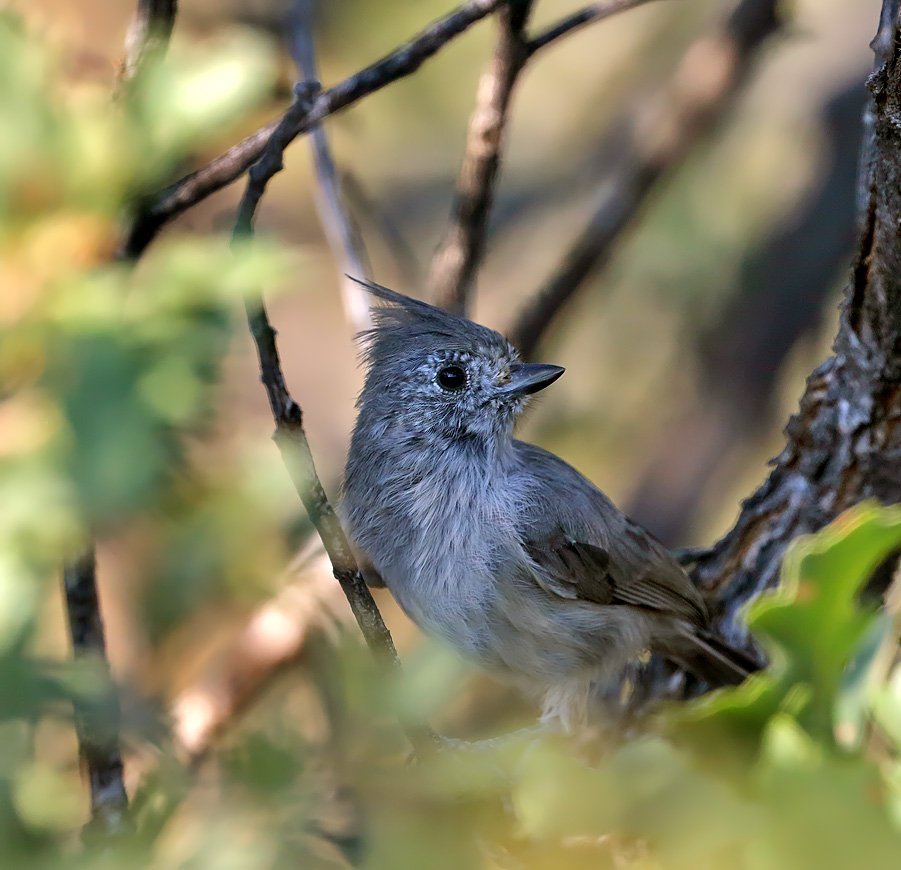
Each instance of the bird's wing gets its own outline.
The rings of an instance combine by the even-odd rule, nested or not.
[[[606,605],[615,603],[615,585],[609,573],[610,561],[608,552],[603,548],[566,538],[561,529],[550,538],[542,541],[524,540],[524,546],[530,557],[539,569],[536,575],[539,584],[547,591],[564,598],[579,599]]]
[[[588,601],[603,605],[630,605],[666,613],[694,624],[705,625],[708,619],[706,609],[698,596],[690,593],[693,588],[690,581],[668,553],[658,554],[646,543],[647,551],[637,552],[629,565],[620,565],[607,549],[568,537],[562,528],[543,540],[524,539],[524,547],[538,568],[536,579],[545,590],[561,597]]]
[[[699,626],[707,625],[708,613],[701,595],[671,553],[655,538],[620,512],[601,491],[561,459],[534,446],[517,442],[524,474],[530,475],[533,490],[521,532],[523,545],[538,569],[536,579],[543,588],[564,598],[584,600],[604,605],[629,605],[667,613]]]

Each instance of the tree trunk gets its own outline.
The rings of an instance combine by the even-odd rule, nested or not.
[[[773,469],[764,484],[744,503],[735,527],[695,564],[691,572],[701,588],[711,596],[719,630],[735,644],[747,643],[738,610],[750,599],[777,583],[786,546],[799,535],[817,531],[849,507],[871,497],[888,504],[901,502],[901,238],[901,14],[901,0],[884,0],[880,30],[873,44],[877,67],[867,83],[871,94],[861,166],[861,235],[851,279],[845,293],[839,331],[833,346],[834,355],[817,368],[809,378],[798,412],[787,424],[787,446],[772,463]]]

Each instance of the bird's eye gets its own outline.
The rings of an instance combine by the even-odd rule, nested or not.
[[[451,391],[455,391],[460,389],[465,386],[466,380],[466,375],[465,371],[461,366],[455,365],[450,365],[440,369],[436,378],[437,382],[444,390]]]

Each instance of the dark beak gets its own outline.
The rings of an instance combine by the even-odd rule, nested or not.
[[[565,370],[563,367],[553,365],[531,364],[518,364],[510,366],[510,380],[500,391],[502,396],[510,398],[529,395],[539,391],[548,386],[563,374]]]

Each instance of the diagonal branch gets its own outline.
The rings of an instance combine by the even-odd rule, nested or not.
[[[633,8],[649,2],[649,0],[607,0],[606,2],[591,4],[554,24],[528,41],[527,49],[530,56],[555,41],[591,23],[602,20],[618,12]]]
[[[438,304],[457,313],[465,313],[475,275],[484,250],[488,219],[493,202],[495,184],[500,166],[504,135],[513,88],[529,56],[524,29],[531,10],[532,0],[504,3],[498,14],[498,33],[494,56],[479,81],[476,107],[469,124],[465,156],[457,184],[450,225],[433,259],[429,284]]]
[[[657,111],[649,124],[634,125],[632,140],[622,164],[613,171],[614,181],[602,189],[592,215],[583,231],[567,252],[557,270],[524,308],[510,331],[510,337],[526,358],[531,357],[549,326],[591,276],[607,262],[620,235],[635,219],[648,197],[669,170],[683,160],[688,151],[730,110],[764,43],[780,27],[783,14],[779,0],[742,0],[725,22],[690,46],[675,73],[673,84],[659,100]]]
[[[174,28],[177,11],[177,0],[138,0],[138,5],[126,35],[125,58],[119,73],[118,90],[130,83],[151,60],[165,55]]]
[[[171,707],[172,732],[180,752],[188,763],[196,765],[204,759],[214,741],[242,712],[252,705],[279,674],[305,657],[310,651],[316,638],[331,636],[353,619],[346,600],[334,578],[327,556],[321,551],[313,557],[302,553],[287,570],[278,594],[261,605],[232,640],[218,664],[199,681],[181,691]]]
[[[615,0],[593,5],[566,19],[532,40],[524,33],[533,2],[520,0],[503,5],[498,14],[498,35],[493,57],[479,81],[476,107],[469,123],[465,156],[458,180],[449,227],[434,256],[428,283],[439,305],[457,313],[465,313],[485,247],[488,223],[501,161],[512,93],[521,72],[535,52],[549,43],[584,25],[643,4],[649,0]]]
[[[91,828],[109,835],[120,834],[130,830],[128,815],[128,799],[124,781],[124,772],[119,743],[120,707],[115,691],[104,696],[104,704],[90,703],[82,700],[74,702],[74,718],[80,756],[88,775],[91,800]],[[81,556],[64,566],[64,594],[74,658],[78,661],[94,661],[106,676],[110,675],[96,580],[96,556],[92,545]]]
[[[367,279],[372,277],[371,265],[361,236],[345,206],[339,178],[323,125],[317,124],[310,132],[316,180],[315,193],[317,209],[331,249],[338,266],[345,313],[357,333],[371,328],[372,323],[368,301],[359,284],[352,278]],[[295,0],[288,17],[290,50],[302,81],[312,82],[318,80],[313,31],[313,0]]]
[[[328,500],[317,473],[303,426],[302,410],[290,395],[285,382],[273,329],[263,298],[248,297],[246,304],[248,322],[258,354],[262,378],[276,427],[273,438],[283,458],[295,487],[324,545],[336,577],[344,593],[367,644],[378,661],[394,670],[400,666],[392,639],[360,571],[353,553],[335,512]],[[297,118],[308,116],[312,97],[298,87],[298,98],[273,133],[258,162],[251,167],[247,184],[238,209],[232,242],[238,244],[252,238],[255,212],[271,178],[283,168],[283,151],[295,137]],[[426,725],[407,727],[408,738],[418,751],[425,753],[437,738]]]
[[[176,216],[237,179],[259,159],[273,134],[280,126],[282,136],[290,132],[286,145],[334,113],[348,107],[362,98],[414,72],[446,44],[499,7],[504,0],[470,0],[426,28],[401,47],[337,85],[319,94],[308,106],[304,113],[288,111],[281,119],[271,122],[237,144],[202,168],[188,175],[161,191],[146,198],[136,214],[122,247],[124,256],[135,258],[149,245],[162,227]],[[281,124],[289,115],[292,119],[290,129]]]

